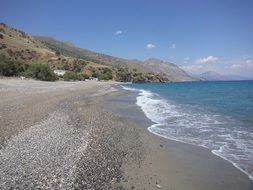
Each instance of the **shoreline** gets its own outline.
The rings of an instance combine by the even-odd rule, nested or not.
[[[147,125],[147,130],[151,133],[155,135],[169,140],[176,141],[178,142],[187,144],[204,148],[208,150],[213,154],[216,156],[217,156],[232,164],[232,165],[240,171],[247,175],[249,179],[253,181],[253,176],[252,176],[247,172],[240,168],[237,164],[222,156],[215,152],[216,151],[208,148],[208,147],[200,145],[197,145],[192,143],[188,143],[174,138],[170,138],[164,135],[157,133],[153,131],[152,130],[153,127],[161,125],[162,124],[158,123],[147,116],[145,112],[141,109],[142,112],[144,112],[145,117],[152,122],[148,127]],[[136,89],[132,89],[127,87],[121,86],[121,89],[130,92],[134,93],[136,98],[139,96],[140,90]],[[136,103],[138,102],[135,102],[136,105],[141,108],[141,106]]]
[[[159,137],[169,140],[174,141],[185,144],[199,147],[203,148],[209,151],[214,155],[230,163],[231,164],[237,169],[244,174],[247,175],[248,178],[253,181],[253,177],[245,171],[239,167],[237,166],[238,165],[229,160],[224,157],[220,156],[220,155],[215,153],[214,150],[210,150],[210,149],[204,146],[198,145],[200,146],[193,144],[187,143],[182,141],[170,138],[167,137],[156,133],[151,131],[151,130],[148,129],[153,126],[153,125],[150,126],[146,129],[151,133]],[[157,124],[153,124],[155,125]]]
[[[113,99],[109,100],[113,102],[116,99],[117,104],[122,99],[123,104],[117,107],[126,107],[127,111],[123,111],[119,108],[115,110],[111,110],[116,114],[134,121],[140,125],[141,130],[144,136],[152,136],[148,137],[154,142],[164,144],[166,145],[161,147],[172,146],[170,145],[173,144],[178,147],[187,147],[196,151],[196,154],[200,154],[202,158],[198,159],[206,159],[213,163],[217,171],[212,171],[212,173],[218,174],[219,170],[219,166],[224,168],[223,174],[224,173],[229,176],[229,173],[234,173],[234,175],[230,175],[231,179],[229,177],[225,177],[220,174],[220,179],[216,178],[212,179],[214,183],[218,183],[225,180],[225,185],[220,187],[214,186],[211,188],[206,188],[202,187],[202,189],[210,189],[214,188],[219,189],[225,189],[229,187],[231,189],[240,189],[239,186],[233,185],[235,186],[230,185],[237,181],[238,183],[242,183],[241,188],[244,189],[253,189],[253,183],[247,174],[242,171],[236,167],[230,162],[214,154],[208,149],[204,147],[189,144],[175,140],[166,138],[159,135],[153,133],[148,130],[149,127],[155,124],[155,123],[146,117],[146,116],[140,108],[136,103],[136,97],[138,93],[130,91],[123,90],[122,88],[118,86],[119,91],[121,91],[118,96]],[[198,186],[201,186],[200,184],[194,184],[198,185],[191,188],[187,186],[188,189],[198,189]],[[136,119],[136,114],[139,114],[140,119]],[[203,183],[201,182],[203,181],[194,179],[197,181],[191,181],[194,182],[200,181],[199,183]],[[156,147],[158,152],[160,148],[159,145]],[[105,107],[109,110],[109,105]],[[167,176],[173,176],[171,173]],[[202,166],[202,167],[207,169],[206,166]],[[173,188],[177,189],[177,185]],[[168,154],[171,152],[169,151],[166,153]],[[200,166],[196,166],[197,169]],[[226,172],[225,170],[229,171],[231,172]],[[145,143],[150,143],[149,141]]]
[[[248,190],[253,189],[253,183],[243,174],[226,161],[199,147],[165,139],[151,133],[146,128],[154,123],[147,119],[142,111],[135,103],[135,94],[126,92],[118,88],[118,83],[89,82],[59,82],[55,83],[35,81],[9,80],[0,80],[0,89],[2,94],[0,102],[0,136],[1,140],[0,153],[0,188],[5,189],[29,188],[33,189],[40,188],[63,189],[145,189],[202,190],[225,189],[236,190],[243,189]]]

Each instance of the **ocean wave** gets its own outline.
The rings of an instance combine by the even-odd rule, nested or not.
[[[138,91],[139,95],[136,99],[136,103],[143,111],[147,118],[156,123],[147,128],[150,132],[162,137],[173,140],[185,143],[204,147],[210,150],[214,154],[230,162],[237,168],[249,176],[250,179],[253,180],[253,140],[252,133],[241,127],[232,127],[228,125],[232,122],[231,118],[222,117],[221,115],[202,112],[198,112],[191,107],[177,105],[177,104],[166,99],[161,98],[159,95],[147,90],[131,88],[122,86],[126,90]]]
[[[120,85],[124,90],[135,91],[139,91],[139,89],[132,88],[121,85]]]

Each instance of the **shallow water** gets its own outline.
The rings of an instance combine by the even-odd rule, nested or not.
[[[253,90],[253,81],[240,81],[236,82],[204,82],[180,83],[138,84],[128,84],[123,86],[124,89],[138,91],[139,93],[136,100],[136,104],[141,107],[146,116],[155,123],[147,129],[153,133],[163,137],[194,145],[202,146],[211,150],[215,154],[223,158],[232,163],[236,167],[248,175],[253,181]]]

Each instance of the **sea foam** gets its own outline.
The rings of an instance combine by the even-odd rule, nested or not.
[[[173,140],[185,143],[204,147],[211,150],[212,153],[230,162],[237,168],[249,176],[250,179],[253,180],[252,173],[253,175],[253,146],[252,142],[253,138],[253,134],[240,127],[236,128],[228,127],[229,123],[234,121],[230,118],[224,118],[218,114],[211,114],[202,112],[200,113],[188,106],[183,107],[169,100],[162,98],[157,94],[147,90],[132,88],[123,86],[123,89],[139,92],[136,103],[143,111],[147,118],[156,123],[147,128],[150,132],[162,137]]]

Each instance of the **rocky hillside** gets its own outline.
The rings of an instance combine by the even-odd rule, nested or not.
[[[112,66],[117,67],[126,67],[131,70],[135,69],[141,72],[151,72],[164,74],[162,75],[169,79],[168,80],[173,82],[190,81],[194,81],[199,79],[190,76],[184,71],[174,64],[160,60],[152,58],[145,61],[144,62],[136,60],[128,60],[114,57],[103,54],[93,52],[85,49],[79,48],[71,44],[66,42],[62,42],[50,37],[38,36],[34,37],[39,40],[46,45],[54,50],[66,55],[80,58],[94,62],[99,64],[103,64]]]
[[[190,81],[194,81],[199,80],[199,79],[189,76],[186,72],[174,64],[157,59],[152,58],[145,61],[144,62],[145,67],[146,67],[154,72],[160,73],[164,73],[167,78],[171,81],[176,82],[181,81],[179,82]]]
[[[78,73],[84,73],[85,75],[92,76],[107,75],[107,78],[119,81],[146,82],[166,82],[191,81],[196,79],[189,76],[182,70],[173,64],[164,62],[156,59],[150,59],[144,62],[136,60],[128,60],[90,51],[88,50],[77,47],[71,43],[59,41],[51,37],[39,36],[30,36],[24,32],[1,23],[0,26],[0,55],[9,58],[29,64],[38,63],[49,64],[52,69],[60,69],[72,71]]]
[[[81,48],[78,47],[68,42],[65,42],[59,41],[51,37],[41,36],[34,36],[34,38],[45,44],[45,45],[51,49],[64,55],[81,59],[85,60],[99,64],[111,66],[115,67],[128,68],[131,70],[136,69],[141,72],[149,72],[152,70],[150,70],[144,66],[141,62],[129,60],[118,58],[103,54],[94,52]]]

